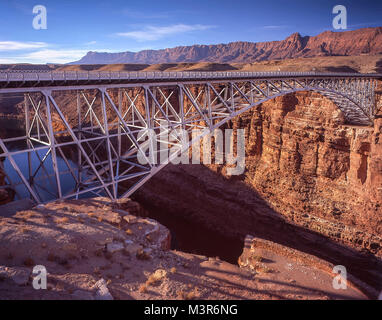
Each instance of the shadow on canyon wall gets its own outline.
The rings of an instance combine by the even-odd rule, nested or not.
[[[348,66],[330,66],[328,67],[327,68],[327,72],[346,72],[353,73],[357,73],[359,72],[355,69]]]
[[[382,73],[382,59],[380,60],[376,63],[375,72],[378,73]]]
[[[369,252],[360,252],[338,243],[319,233],[287,222],[282,214],[271,208],[269,204],[256,191],[240,181],[225,178],[219,174],[202,165],[169,165],[154,177],[133,196],[149,212],[149,216],[161,222],[171,230],[174,237],[173,247],[183,251],[210,256],[218,256],[222,259],[232,263],[237,263],[238,258],[242,251],[244,238],[248,234],[284,245],[316,256],[337,265],[344,265],[350,273],[379,290],[382,285],[382,277],[380,273],[382,263]]]

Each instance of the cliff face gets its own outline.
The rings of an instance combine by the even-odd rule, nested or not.
[[[106,53],[90,52],[80,60],[72,64],[107,64],[130,63],[141,63],[146,64],[184,62],[198,62],[202,61],[209,62],[248,62],[292,58],[328,56],[343,56],[367,54],[371,55],[374,54],[382,53],[382,27],[372,28],[359,29],[354,31],[338,32],[327,31],[313,37],[309,36],[302,37],[299,33],[293,34],[284,40],[258,43],[246,42],[235,42],[227,44],[211,45],[202,45],[184,46],[159,50],[147,50],[136,52]]]
[[[382,257],[382,116],[378,115],[373,127],[355,127],[345,125],[343,115],[335,104],[316,93],[302,92],[275,99],[257,107],[234,119],[226,126],[246,129],[246,170],[244,175],[230,178],[225,177],[226,167],[213,165],[207,167],[199,165],[168,166],[133,195],[161,222],[163,217],[170,222],[180,218],[193,241],[198,241],[189,221],[202,228],[211,229],[235,240],[242,239],[249,234],[307,252],[334,263],[349,266],[354,274],[366,278],[369,284],[382,285],[381,264],[373,256]],[[73,106],[65,103],[69,96],[62,96],[59,105],[64,105],[64,112],[71,123],[75,124]],[[372,253],[365,257],[361,251]],[[382,101],[379,95],[379,108]],[[141,101],[136,104],[141,107]]]
[[[318,232],[333,239],[360,248],[366,248],[375,253],[381,252],[379,237],[382,233],[382,189],[382,119],[377,117],[374,127],[358,127],[344,126],[344,116],[335,104],[316,93],[303,92],[278,98],[261,105],[236,118],[228,125],[237,128],[245,128],[247,133],[246,152],[246,173],[240,177],[234,177],[227,183],[220,184],[214,181],[216,177],[206,175],[206,171],[199,166],[170,167],[144,187],[142,191],[152,194],[151,202],[155,204],[161,201],[155,198],[171,199],[165,206],[180,208],[186,207],[202,220],[210,220],[226,233],[226,228],[219,220],[220,213],[216,211],[216,217],[210,212],[218,209],[217,203],[222,202],[222,209],[231,201],[230,206],[234,211],[238,210],[238,202],[253,197],[255,205],[248,205],[251,211],[257,211],[259,202],[264,215],[273,210],[289,221]],[[200,183],[203,179],[207,179],[200,193],[195,197],[203,196],[204,191],[211,193],[211,208],[206,207],[199,211],[198,205],[190,198],[172,198],[173,190],[187,190],[187,184],[192,185],[194,179]],[[70,123],[75,126],[77,121],[73,96],[60,94],[59,104]],[[242,236],[251,233],[251,229],[236,221],[230,225],[236,231],[228,230],[229,233]],[[236,180],[244,181],[247,189],[240,194],[231,197],[227,190],[232,190],[232,194],[237,193]],[[209,166],[210,170],[224,176],[226,168],[219,166]],[[53,126],[58,130],[64,130],[61,121],[56,121]],[[194,195],[200,189],[192,187],[190,193]],[[263,199],[269,208],[263,210],[265,206],[259,199]],[[112,99],[117,100],[116,93],[111,93]],[[169,179],[165,176],[173,174],[177,177]],[[142,101],[138,100],[137,107],[141,108]],[[114,113],[109,113],[111,120]],[[202,200],[205,207],[207,201]],[[183,204],[183,199],[189,203]],[[247,214],[252,217],[253,212]]]
[[[344,125],[344,116],[335,104],[318,94],[310,92],[302,92],[275,99],[257,107],[234,119],[227,127],[246,129],[246,172],[241,176],[226,177],[226,167],[218,165],[169,165],[138,190],[133,196],[138,201],[150,212],[151,216],[172,228],[180,223],[187,226],[179,237],[189,232],[188,241],[198,241],[194,231],[208,229],[212,233],[219,233],[232,240],[243,239],[248,234],[293,248],[316,256],[337,265],[345,265],[350,272],[360,277],[369,284],[378,289],[382,286],[382,278],[380,274],[382,251],[382,157],[381,147],[382,119],[376,119],[374,127],[358,127]],[[228,244],[222,251],[231,250]]]
[[[348,244],[363,248],[371,249],[375,252],[380,251],[379,240],[373,237],[382,234],[382,119],[377,117],[373,127],[360,127],[344,126],[344,116],[335,104],[316,93],[304,92],[281,97],[263,104],[234,119],[228,126],[235,128],[245,128],[247,136],[246,147],[246,171],[243,176],[230,179],[244,181],[247,187],[266,201],[274,211],[279,213],[288,220]],[[156,183],[172,170],[179,170],[170,166],[165,173],[154,179],[144,190],[153,188],[153,195],[167,199],[169,195],[163,185],[168,184],[170,190],[177,183],[182,191],[192,178],[187,175],[191,174],[198,180],[203,180],[205,173],[195,166],[185,169],[188,174],[178,173],[176,179],[161,181],[158,194],[156,189]],[[73,95],[60,93],[57,100],[69,122],[75,127],[77,123],[76,107]],[[224,176],[226,168],[212,165],[208,168]],[[54,121],[55,130],[66,130],[60,121]],[[219,192],[215,192],[214,202],[221,201]],[[234,190],[236,185],[230,183],[223,187]],[[180,203],[177,198],[171,206],[177,207]],[[137,107],[142,109],[142,101],[138,98]],[[117,93],[111,92],[111,97],[117,101]],[[210,190],[216,185],[211,177]],[[101,120],[100,108],[96,107],[96,112]],[[110,120],[114,118],[113,113],[109,112]],[[158,199],[152,199],[152,203],[157,203]],[[129,103],[124,96],[123,103]],[[237,225],[237,229],[241,230],[243,226]],[[380,94],[378,104],[382,102]],[[176,99],[171,102],[176,106]],[[363,231],[362,236],[356,231]],[[190,200],[189,206],[195,204]]]
[[[238,119],[234,120],[233,127],[246,127],[248,132],[247,150],[248,154],[247,169],[245,181],[270,202],[273,207],[292,221],[306,226],[329,236],[348,243],[354,243],[378,249],[378,243],[368,243],[372,237],[363,235],[362,239],[358,237],[352,227],[370,234],[382,236],[382,186],[381,182],[382,172],[382,143],[380,136],[382,129],[382,120],[377,118],[373,128],[344,126],[343,115],[332,102],[315,93],[299,93],[294,95],[281,97],[273,101],[268,102]],[[329,225],[339,225],[335,228],[322,228],[316,218],[326,219]]]
[[[4,204],[10,201],[11,201],[11,197],[8,192],[8,191],[4,189],[0,189],[0,205]],[[5,186],[6,184],[5,179],[5,175],[0,165],[0,186]]]
[[[288,248],[282,248],[267,260],[263,260],[264,267],[248,270],[215,258],[170,250],[171,235],[169,229],[152,219],[143,218],[144,211],[139,204],[128,199],[112,203],[106,198],[94,198],[90,200],[70,200],[53,202],[43,206],[26,208],[19,211],[8,209],[0,215],[0,275],[1,279],[0,298],[10,300],[38,299],[43,300],[171,300],[214,299],[219,300],[240,299],[253,300],[276,299],[365,299],[369,296],[374,299],[376,295],[370,295],[364,286],[360,288],[363,293],[352,286],[352,278],[348,274],[348,290],[340,294],[332,287],[332,275],[327,272],[326,263],[312,265],[308,256],[297,252],[293,252],[300,260],[284,255]],[[33,278],[33,269],[36,265],[44,265],[49,272],[46,290],[34,290],[32,284]],[[250,249],[244,249],[241,266],[245,260],[251,263],[252,249],[257,242],[253,242]],[[291,270],[285,270],[285,264],[292,266]]]
[[[241,176],[224,179],[226,168],[218,165],[212,165],[205,167],[196,165],[170,166],[156,176],[138,192],[137,198],[150,206],[166,208],[175,216],[182,215],[229,235],[242,237],[246,234],[255,234],[277,241],[288,241],[292,234],[288,234],[280,225],[285,221],[322,235],[326,238],[361,250],[365,249],[378,255],[382,255],[382,151],[382,119],[376,119],[374,127],[357,127],[344,125],[344,116],[335,104],[316,93],[302,92],[278,98],[263,104],[234,119],[227,127],[246,128],[246,173]],[[174,195],[172,190],[179,190],[179,194]]]
[[[358,248],[366,248],[376,253],[381,251],[382,215],[382,119],[377,117],[373,127],[364,127],[346,126],[343,114],[335,104],[317,93],[303,92],[276,98],[252,109],[229,122],[228,127],[246,129],[246,173],[239,177],[232,177],[224,188],[235,190],[236,186],[232,181],[243,181],[251,192],[264,199],[271,209],[283,216],[286,220],[318,232],[328,237]],[[198,180],[203,180],[205,173],[194,166],[184,166],[187,174],[178,173],[175,180],[161,181],[158,194],[155,186],[170,170],[180,170],[171,167],[144,189],[153,188],[153,195],[160,198],[168,199],[169,195],[163,185],[167,184],[169,188],[168,192],[178,184],[181,190],[195,178],[188,177],[189,173]],[[70,122],[74,127],[77,121],[70,95],[60,95],[60,105],[64,106],[64,112]],[[227,168],[211,164],[209,169],[224,177]],[[218,202],[222,200],[217,187],[213,201]],[[182,206],[177,199],[172,199],[174,207]],[[209,190],[213,190],[215,185],[211,178]],[[137,107],[142,109],[142,101],[138,98]],[[56,129],[66,129],[57,122]],[[116,100],[116,93],[111,93],[111,97]],[[110,121],[114,113],[109,112]],[[194,205],[192,200],[186,206]],[[243,226],[237,225],[237,229],[241,230]],[[153,203],[157,203],[158,199],[152,199]],[[239,199],[246,196],[246,191]],[[379,95],[379,106],[382,101]],[[172,103],[176,105],[176,99]],[[197,207],[191,211],[197,211]]]

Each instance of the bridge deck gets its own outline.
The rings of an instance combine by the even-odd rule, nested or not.
[[[339,73],[294,72],[193,72],[97,72],[72,71],[58,72],[36,72],[26,71],[18,72],[0,72],[0,88],[19,88],[42,87],[55,87],[81,85],[98,85],[119,84],[168,82],[219,81],[258,79],[318,79],[348,78],[357,79],[382,79],[382,74]]]

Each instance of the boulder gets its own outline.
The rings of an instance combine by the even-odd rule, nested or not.
[[[94,286],[95,290],[96,288],[96,292],[95,299],[98,300],[114,300],[113,296],[110,293],[107,287],[107,284],[105,280],[103,279],[98,280]]]
[[[142,246],[138,244],[134,243],[130,243],[125,245],[125,252],[132,256],[136,255],[141,249],[142,251]]]
[[[5,279],[9,279],[11,280],[18,285],[25,285],[28,283],[31,272],[28,268],[20,267],[12,267],[0,266],[0,278]]]
[[[114,242],[112,243],[108,243],[107,246],[107,251],[110,253],[114,253],[120,251],[124,249],[124,247],[123,243],[118,242]]]

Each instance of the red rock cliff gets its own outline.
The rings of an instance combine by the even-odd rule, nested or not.
[[[139,200],[177,215],[200,221],[200,223],[228,235],[256,234],[277,240],[283,228],[276,224],[283,224],[279,218],[301,227],[318,233],[329,239],[361,250],[365,249],[377,255],[382,255],[382,151],[382,119],[376,119],[373,127],[359,127],[345,125],[344,116],[337,106],[329,100],[316,93],[304,92],[281,97],[263,104],[234,119],[227,127],[246,128],[246,172],[242,176],[223,179],[225,168],[217,165],[208,166],[210,170],[198,165],[169,166],[155,177],[138,192]]]
[[[10,196],[7,191],[8,190],[0,189],[0,205],[3,204],[4,204],[10,201]],[[2,186],[6,185],[5,180],[5,175],[0,165],[0,186]]]
[[[280,41],[261,42],[257,43],[249,42],[234,42],[226,44],[182,46],[178,47],[159,50],[147,50],[136,52],[105,53],[99,52],[90,52],[80,60],[73,64],[105,64],[128,63],[154,64],[158,63],[191,62],[242,62],[246,63],[250,62],[291,58],[309,57],[330,56],[345,56],[367,54],[377,54],[382,53],[382,27],[376,28],[365,28],[352,31],[338,32],[327,31],[315,36],[302,36],[298,33],[294,33],[285,39]]]
[[[382,131],[382,119],[375,120],[374,127],[354,127],[344,125],[344,117],[335,104],[316,93],[296,93],[298,94],[281,97],[260,106],[233,122],[234,127],[246,127],[248,132],[247,150],[248,154],[247,165],[248,170],[245,176],[245,181],[270,202],[275,209],[293,221],[312,228],[331,237],[340,239],[345,242],[355,242],[376,249],[378,244],[372,242],[373,235],[381,236],[382,232],[382,142],[379,136]],[[317,223],[316,218],[324,219],[337,228],[325,228],[326,223]],[[358,238],[351,228],[361,230],[369,234]]]

